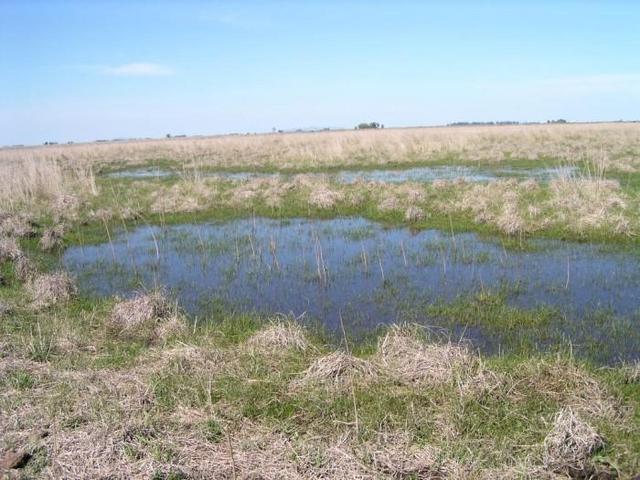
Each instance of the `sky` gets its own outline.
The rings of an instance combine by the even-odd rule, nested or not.
[[[271,1],[76,1],[0,0],[0,145],[29,144],[121,138],[265,131],[314,127],[351,128],[359,122],[378,121],[389,127],[445,124],[460,121],[542,121],[559,118],[577,121],[640,120],[640,1],[539,0],[533,1]]]

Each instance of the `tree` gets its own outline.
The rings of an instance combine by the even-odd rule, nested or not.
[[[361,123],[359,124],[354,128],[359,129],[374,129],[383,128],[380,123],[376,122],[370,122],[368,123]]]

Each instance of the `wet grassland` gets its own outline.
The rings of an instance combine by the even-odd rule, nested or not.
[[[504,159],[498,164],[448,159],[439,165],[395,162],[382,168],[375,162],[302,169],[211,168],[185,169],[170,161],[139,161],[104,169],[87,183],[54,196],[44,193],[8,205],[0,221],[0,383],[4,393],[0,402],[0,451],[25,453],[25,465],[10,472],[17,477],[274,478],[629,478],[640,471],[640,229],[639,172],[599,167],[592,161]],[[116,170],[177,173],[112,175]]]

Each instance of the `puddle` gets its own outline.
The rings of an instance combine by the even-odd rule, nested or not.
[[[172,171],[159,169],[160,168],[146,168],[142,169],[138,169],[124,170],[113,172],[108,173],[104,176],[111,178],[125,178],[136,179],[155,178],[168,177],[176,175],[176,173]]]
[[[565,167],[525,169],[503,168],[492,170],[461,166],[435,166],[405,169],[349,170],[340,171],[334,174],[328,174],[341,183],[350,184],[360,180],[365,181],[377,181],[395,183],[400,183],[409,181],[429,183],[439,179],[446,180],[463,179],[469,182],[483,182],[506,176],[522,178],[531,178],[542,181],[546,181],[556,176],[569,176],[577,172],[577,167]],[[166,170],[146,168],[120,171],[107,174],[106,177],[117,178],[129,178],[133,179],[158,178],[183,175],[180,173]],[[198,176],[205,177],[217,177],[237,181],[244,181],[256,178],[288,178],[293,175],[274,173],[236,172],[198,172]],[[324,174],[306,174],[311,176]]]
[[[66,268],[78,275],[82,293],[99,296],[130,295],[136,288],[162,285],[176,295],[182,307],[192,314],[204,316],[223,308],[264,313],[291,313],[322,322],[330,331],[338,331],[341,315],[349,331],[357,335],[394,321],[414,321],[446,327],[449,331],[464,332],[482,351],[495,352],[518,335],[534,335],[526,340],[537,347],[570,339],[576,352],[588,346],[600,360],[639,358],[640,258],[608,250],[596,245],[537,240],[532,251],[508,251],[497,241],[483,240],[473,233],[454,236],[434,230],[415,233],[407,229],[388,229],[359,217],[328,220],[294,220],[246,219],[231,222],[163,227],[141,227],[115,238],[112,243],[68,248],[62,260]],[[426,315],[430,305],[473,296],[478,299],[486,291],[501,292],[509,305],[527,308],[549,306],[560,311],[541,331],[518,327],[507,333],[503,327],[476,325],[470,328]]]

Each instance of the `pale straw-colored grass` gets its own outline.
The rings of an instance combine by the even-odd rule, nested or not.
[[[568,162],[596,159],[610,167],[636,171],[640,166],[636,158],[628,153],[640,147],[640,124],[609,124],[525,125],[492,127],[488,126],[417,128],[306,133],[215,136],[61,145],[0,150],[0,163],[9,160],[65,161],[77,165],[106,165],[117,161],[135,165],[163,157],[185,164],[185,168],[212,167],[279,167],[283,168],[318,167],[361,162],[364,157],[370,164],[381,164],[436,159],[449,155],[462,157],[469,160],[483,160],[500,161],[511,158],[523,158],[528,159],[553,158]]]
[[[544,440],[543,464],[549,470],[575,478],[589,478],[593,469],[590,461],[593,454],[604,446],[604,440],[590,425],[585,422],[572,410],[567,408],[557,413],[551,430]]]

